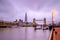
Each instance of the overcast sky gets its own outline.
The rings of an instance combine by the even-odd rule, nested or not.
[[[16,19],[20,19],[24,20],[26,11],[27,13],[29,22],[30,20],[31,22],[33,18],[39,19],[43,19],[45,17],[48,19],[46,20],[51,20],[52,12],[51,12],[53,9],[56,10],[56,15],[55,13],[54,17],[57,21],[57,19],[60,20],[57,18],[60,18],[60,0],[0,0],[0,20],[4,20],[13,21]]]

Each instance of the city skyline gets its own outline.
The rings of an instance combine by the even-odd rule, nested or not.
[[[57,20],[58,19],[58,22],[60,17],[59,16],[60,16],[60,14],[59,14],[60,12],[59,11],[60,11],[60,8],[59,7],[60,7],[59,3],[60,4],[60,1],[59,0],[0,0],[0,20],[8,20],[8,21],[13,21],[17,19],[21,19],[24,20],[25,19],[25,12],[27,12],[28,20],[31,21],[33,20],[33,18],[36,18],[36,19],[43,19],[44,17],[47,18],[47,20],[50,20],[50,21],[52,20],[52,12],[51,12],[52,10],[56,10],[58,12],[56,13],[55,18]],[[50,19],[51,19],[51,20]]]

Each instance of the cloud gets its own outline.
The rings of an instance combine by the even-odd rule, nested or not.
[[[3,18],[4,19],[6,19],[4,18],[7,14],[8,16],[6,17],[7,20],[7,18],[8,17],[10,17],[9,21],[12,17],[10,16],[13,16],[13,19],[11,20],[15,20],[17,18],[18,19],[22,18],[20,19],[24,19],[25,12],[27,12],[29,16],[29,18],[33,19],[32,18],[34,17],[39,19],[41,16],[41,18],[46,17],[47,18],[51,18],[51,10],[55,9],[57,12],[58,13],[56,17],[60,16],[59,12],[60,14],[59,10],[60,12],[60,1],[58,0],[0,0],[0,16],[1,14]],[[29,11],[30,11],[30,12],[29,13]],[[30,14],[31,14],[31,15],[30,16]],[[36,16],[33,16],[34,15]],[[1,16],[0,17],[1,19]]]

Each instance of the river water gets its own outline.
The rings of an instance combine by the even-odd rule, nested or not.
[[[19,27],[15,28],[0,28],[0,40],[48,40],[49,38],[50,31],[48,30],[41,30],[43,29],[34,30],[34,28],[32,27]]]

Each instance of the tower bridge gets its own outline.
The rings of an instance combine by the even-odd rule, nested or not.
[[[40,26],[42,24],[38,24],[35,22],[38,21],[43,21],[43,26],[47,26],[46,22],[46,18],[45,18],[42,20],[36,20],[34,17],[33,22],[35,26],[36,24],[38,25],[36,26]]]

